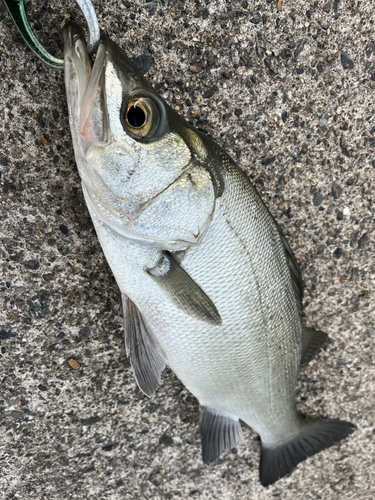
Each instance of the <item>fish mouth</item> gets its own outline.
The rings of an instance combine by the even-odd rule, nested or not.
[[[107,57],[107,40],[105,36],[101,37],[93,62],[88,53],[83,28],[74,22],[70,21],[63,28],[64,48],[64,61],[66,92],[70,114],[72,132],[90,142],[103,143],[108,141],[109,129],[105,103],[104,80]]]

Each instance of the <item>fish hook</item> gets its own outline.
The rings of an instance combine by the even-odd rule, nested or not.
[[[30,26],[25,9],[24,1],[20,0],[4,0],[6,7],[19,31],[29,48],[44,62],[50,66],[57,69],[63,69],[64,65],[64,61],[57,58],[48,53],[36,38]],[[88,38],[87,49],[89,53],[94,52],[100,40],[100,30],[97,17],[93,6],[91,0],[75,0],[87,22]]]

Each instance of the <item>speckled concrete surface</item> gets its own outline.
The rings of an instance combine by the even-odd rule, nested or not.
[[[305,276],[305,322],[329,333],[331,346],[301,373],[297,394],[298,406],[304,413],[349,419],[359,428],[348,440],[303,462],[291,476],[264,490],[258,482],[259,441],[249,428],[245,429],[246,443],[207,467],[200,460],[197,402],[168,369],[158,392],[150,401],[136,387],[125,353],[117,287],[100,249],[83,200],[69,132],[62,73],[48,69],[27,50],[5,12],[0,10],[0,174],[1,288],[0,333],[0,498],[9,499],[251,499],[372,499],[375,495],[374,359],[375,337],[374,279],[375,69],[375,4],[373,0],[284,1],[280,12],[274,0],[235,2],[220,0],[126,1],[95,2],[101,26],[133,57],[150,54],[155,62],[147,76],[166,99],[199,128],[213,135],[248,173],[292,244]],[[60,28],[65,17],[79,15],[73,2],[34,0],[31,6],[32,25],[43,42],[57,55],[61,53]]]

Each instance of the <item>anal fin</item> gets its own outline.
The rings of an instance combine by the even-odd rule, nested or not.
[[[201,438],[203,463],[209,464],[219,457],[223,452],[232,448],[244,440],[243,434],[239,420],[232,417],[220,414],[214,410],[206,407],[200,407],[200,421],[199,425]]]
[[[329,341],[328,335],[324,332],[305,327],[303,327],[302,346],[302,350],[301,367],[306,366],[319,352]]]
[[[124,294],[122,294],[122,304],[124,323],[126,351],[131,363],[134,375],[138,385],[143,392],[150,397],[155,393],[160,383],[161,374],[165,366],[165,363],[156,342],[150,333],[140,312],[135,304]]]

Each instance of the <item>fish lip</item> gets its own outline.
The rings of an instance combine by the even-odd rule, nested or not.
[[[81,38],[86,45],[83,28],[80,25],[73,21],[69,21],[65,23],[63,28],[64,50],[64,56],[68,55],[67,54],[67,50],[72,50],[72,47],[77,38]]]
[[[76,22],[70,21],[65,24],[63,29],[64,45],[64,58],[66,74],[66,90],[68,99],[74,117],[73,124],[76,136],[88,141],[86,147],[93,142],[99,142],[103,143],[107,142],[109,133],[106,112],[105,94],[104,91],[103,76],[108,58],[108,39],[103,33],[96,49],[94,62],[88,53],[84,30]],[[98,93],[102,92],[100,99],[103,101],[102,111],[103,119],[103,130],[99,137],[93,131],[92,113],[94,108],[98,106]]]
[[[65,24],[63,28],[64,52],[64,64],[65,82],[68,105],[70,110],[71,126],[76,132],[79,121],[81,103],[89,81],[91,76],[91,62],[88,53],[83,29],[77,23],[70,21]]]
[[[99,42],[95,60],[91,71],[91,75],[84,94],[80,103],[81,108],[79,130],[80,134],[91,141],[104,143],[108,142],[109,134],[108,119],[107,115],[106,98],[104,90],[104,73],[107,60],[107,48],[105,43]],[[102,119],[102,130],[100,134],[92,134],[92,129],[93,119],[92,115],[94,108],[97,109],[100,107]]]
[[[91,75],[91,62],[88,55],[86,42],[83,27],[72,21],[68,21],[63,28],[64,52],[64,58],[65,72],[71,66],[77,73],[73,76],[82,81],[83,73],[87,81]]]

